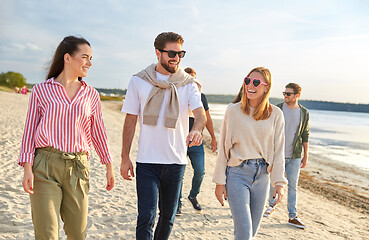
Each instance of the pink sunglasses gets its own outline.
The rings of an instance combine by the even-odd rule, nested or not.
[[[268,85],[267,83],[263,82],[259,79],[255,79],[257,78],[252,79],[249,77],[245,77],[244,80],[245,85],[248,86],[252,81],[252,83],[255,88],[260,86],[261,85]]]

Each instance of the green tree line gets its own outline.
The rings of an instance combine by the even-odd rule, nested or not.
[[[20,73],[9,71],[5,73],[3,72],[0,73],[0,84],[1,86],[5,86],[11,88],[18,87],[20,88],[26,85],[26,78]]]

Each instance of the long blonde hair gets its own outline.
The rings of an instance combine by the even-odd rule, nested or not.
[[[272,112],[272,107],[270,103],[269,102],[269,97],[271,89],[272,82],[271,81],[271,75],[270,71],[266,68],[262,67],[258,67],[251,70],[247,77],[253,72],[257,72],[263,75],[264,78],[269,87],[267,92],[264,95],[262,102],[256,107],[254,112],[253,112],[252,116],[256,121],[260,120],[264,120],[269,118]],[[243,88],[241,100],[241,108],[245,114],[249,115],[250,113],[250,103],[248,98],[247,97],[247,92],[245,84],[243,84]]]

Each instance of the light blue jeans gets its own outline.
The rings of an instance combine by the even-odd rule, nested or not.
[[[297,215],[297,189],[300,170],[301,160],[301,158],[294,159],[290,158],[285,158],[285,169],[286,175],[288,182],[288,196],[287,207],[289,214],[289,218],[292,219],[296,217]],[[274,189],[271,185],[270,189],[269,198],[269,205],[272,205],[273,199],[273,191]]]
[[[253,239],[259,228],[264,208],[267,198],[268,189],[270,184],[269,175],[267,172],[267,165],[264,159],[250,159],[242,162],[239,166],[233,167],[227,167],[226,177],[226,187],[228,200],[234,224],[234,230],[235,240],[244,240]]]

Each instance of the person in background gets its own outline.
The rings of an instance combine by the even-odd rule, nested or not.
[[[14,87],[14,91],[15,93],[19,93],[20,90],[19,87],[15,86],[17,87]]]
[[[25,95],[26,95],[28,90],[25,84],[21,89],[20,92]]]
[[[309,113],[307,109],[297,102],[301,95],[301,87],[295,83],[287,84],[283,93],[284,97],[284,102],[277,105],[280,109],[282,109],[285,121],[285,169],[288,182],[288,200],[287,207],[289,214],[288,224],[303,229],[308,227],[297,216],[297,190],[300,168],[305,168],[308,160],[309,132]],[[269,197],[269,205],[264,214],[265,218],[271,216],[274,212],[276,208],[276,204],[273,204],[273,187],[271,187]],[[303,149],[304,154],[301,159]]]
[[[28,110],[18,163],[25,168],[22,184],[25,192],[30,193],[32,218],[35,234],[35,239],[59,239],[59,217],[64,223],[64,229],[68,239],[86,239],[88,205],[89,177],[88,159],[91,153],[91,144],[93,144],[102,164],[106,165],[107,190],[110,191],[114,186],[114,176],[112,166],[112,162],[108,148],[107,136],[102,118],[100,98],[98,92],[80,79],[86,76],[91,64],[91,50],[90,43],[82,37],[67,36],[60,43],[55,52],[46,81],[34,86],[30,97]]]
[[[158,62],[149,66],[131,78],[122,110],[126,115],[123,130],[123,135],[121,169],[121,174],[124,179],[131,180],[134,175],[133,166],[129,155],[138,116],[140,121],[140,133],[136,163],[136,183],[138,202],[138,213],[136,231],[136,239],[141,240],[155,239],[164,240],[169,238],[174,222],[182,180],[187,162],[187,144],[190,147],[200,145],[202,141],[202,133],[206,120],[205,114],[201,101],[200,93],[193,77],[187,74],[179,65],[186,52],[182,49],[183,39],[181,35],[171,32],[163,32],[157,36],[154,42],[155,51]],[[189,131],[188,108],[192,111],[195,117],[193,128]],[[159,219],[153,236],[157,205],[159,205]]]
[[[188,198],[194,208],[199,211],[203,209],[202,208],[197,199],[203,179],[205,172],[205,154],[203,144],[202,142],[199,146],[188,147],[187,152],[187,156],[189,156],[194,172],[192,180],[192,187],[190,192]],[[205,94],[201,93],[201,99],[207,118],[206,127],[211,137],[211,146],[212,152],[215,152],[217,148],[217,144],[216,139],[214,132],[213,123],[209,112],[209,108],[207,99]],[[192,68],[188,67],[184,71],[196,79],[196,82],[200,92],[201,92],[201,84],[197,81],[196,76],[196,72]],[[181,203],[182,187],[181,189],[177,211],[176,215],[178,216],[182,214],[182,201]],[[191,130],[194,122],[194,118],[192,112],[189,112],[189,128],[191,132]]]
[[[215,194],[219,202],[224,206],[224,200],[228,200],[234,224],[234,239],[239,240],[245,240],[252,239],[256,236],[262,217],[269,189],[270,179],[274,189],[273,196],[277,198],[277,204],[282,200],[284,188],[287,181],[284,175],[284,122],[282,110],[268,102],[272,83],[270,71],[264,67],[253,68],[244,79],[240,102],[235,99],[234,104],[230,104],[226,110],[220,134],[218,155],[214,172],[213,181],[216,185]]]

